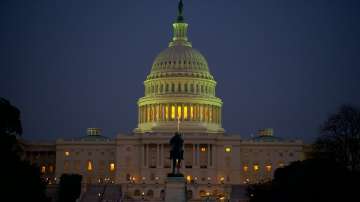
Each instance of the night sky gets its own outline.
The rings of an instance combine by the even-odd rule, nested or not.
[[[33,0],[0,0],[0,96],[7,98],[21,110],[25,138],[32,140],[51,140],[83,136],[87,127],[101,127],[105,136],[113,137],[118,133],[130,133],[137,125],[137,99],[144,95],[143,83],[157,54],[167,46],[172,34],[171,23],[176,19],[177,0]],[[192,43],[208,60],[210,71],[218,82],[217,96],[223,99],[223,126],[228,133],[234,133],[246,138],[261,128],[273,127],[277,136],[289,138],[300,138],[310,143],[318,134],[321,123],[342,104],[360,105],[360,0],[352,0],[184,0],[184,15],[189,27],[188,37]]]

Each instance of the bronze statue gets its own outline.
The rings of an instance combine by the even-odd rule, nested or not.
[[[183,12],[183,4],[182,0],[180,0],[178,6],[178,11],[177,22],[183,22],[184,21]]]
[[[169,176],[184,176],[180,173],[181,161],[182,159],[183,161],[183,144],[184,140],[182,138],[180,133],[178,132],[176,132],[174,136],[170,139],[170,143],[171,149],[170,154],[170,158],[172,161],[172,165],[173,165],[172,169],[172,173],[169,174]]]

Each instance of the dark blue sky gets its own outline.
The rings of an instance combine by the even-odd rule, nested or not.
[[[0,96],[7,98],[21,110],[25,138],[43,140],[83,136],[87,127],[101,127],[107,136],[114,136],[119,132],[128,133],[137,125],[137,99],[143,95],[143,81],[150,70],[153,59],[168,43],[171,37],[171,24],[176,16],[177,0],[34,0],[1,0],[0,8]],[[185,0],[185,17],[189,25],[189,38],[193,44],[207,59],[212,73],[218,82],[217,95],[223,99],[223,126],[230,133],[237,133],[245,137],[264,127],[273,127],[278,136],[303,139],[309,142],[316,137],[321,123],[342,104],[360,105],[360,1],[356,0],[210,0]]]

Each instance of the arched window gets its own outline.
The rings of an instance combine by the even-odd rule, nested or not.
[[[171,88],[171,92],[175,92],[175,85],[176,84],[172,83]]]
[[[170,84],[166,83],[165,90],[167,93],[169,90],[169,85]]]
[[[181,84],[180,82],[178,85],[178,87],[177,91],[180,92],[182,91]]]
[[[194,92],[194,84],[190,84],[190,92]]]
[[[188,84],[186,84],[188,83],[184,84],[184,91],[187,92],[188,92]]]
[[[197,84],[196,87],[196,93],[199,93],[199,84]]]
[[[163,93],[163,84],[161,84],[160,87],[160,93]]]

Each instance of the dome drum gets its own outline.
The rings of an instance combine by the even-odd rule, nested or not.
[[[168,78],[165,79],[148,80],[144,82],[145,86],[145,96],[163,95],[172,94],[183,94],[196,95],[211,96],[215,96],[215,92],[216,82],[211,80],[211,81],[203,79],[181,78]]]

